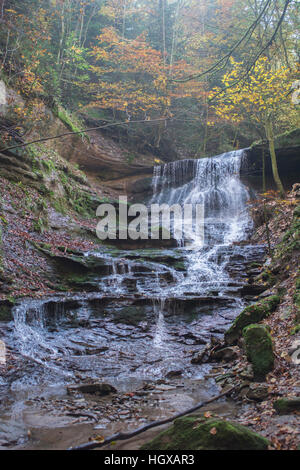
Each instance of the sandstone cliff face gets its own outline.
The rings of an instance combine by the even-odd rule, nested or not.
[[[130,195],[147,193],[151,185],[151,179],[156,157],[150,153],[133,152],[124,145],[120,145],[107,135],[103,134],[100,130],[94,130],[84,135],[68,135],[58,139],[50,140],[35,149],[35,153],[42,152],[44,148],[55,153],[68,162],[79,167],[86,175],[89,182],[95,186],[113,194],[126,194]],[[45,106],[41,105],[39,121],[35,121],[32,129],[25,131],[23,140],[30,141],[43,137],[58,136],[72,131],[55,113]],[[0,156],[3,171],[7,177],[16,172],[15,179],[20,177],[28,179],[33,182],[37,180],[36,174],[32,171],[31,164],[24,156],[24,151],[6,152]],[[11,111],[15,105],[24,106],[24,99],[16,92],[6,87],[4,82],[0,82],[0,123],[3,131],[7,127],[13,130],[15,117]],[[12,134],[15,140],[20,141],[17,135]],[[0,147],[6,147],[2,143]]]
[[[150,154],[138,155],[135,159],[131,161],[127,151],[116,143],[110,137],[104,136],[101,132],[96,130],[88,133],[88,138],[83,138],[77,135],[70,135],[56,141],[56,147],[61,156],[67,160],[77,163],[88,173],[102,180],[108,181],[138,174],[152,174],[152,168],[154,164],[154,156]],[[52,113],[49,117],[49,130],[52,135],[56,135],[66,132],[66,126],[57,118]]]
[[[76,135],[65,137],[56,143],[57,149],[61,156],[70,162],[78,164],[80,168],[84,171],[89,179],[95,184],[119,193],[131,196],[135,194],[145,195],[150,189],[155,156],[148,154],[139,154],[133,161],[129,161],[128,152],[109,137],[103,135],[98,131],[93,131],[88,134],[88,140]],[[54,135],[60,134],[64,131],[65,127],[56,117],[52,122]]]

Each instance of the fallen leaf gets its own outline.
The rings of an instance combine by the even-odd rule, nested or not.
[[[103,443],[105,439],[104,436],[98,435],[94,437],[93,436],[93,441],[96,441],[100,443]]]

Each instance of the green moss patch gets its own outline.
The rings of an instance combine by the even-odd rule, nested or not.
[[[252,363],[255,380],[264,380],[266,376],[274,367],[274,356],[272,339],[268,329],[265,325],[254,324],[247,327],[243,330],[243,334],[245,341],[245,347],[248,360]]]
[[[293,412],[300,411],[300,397],[295,397],[293,398],[283,398],[276,400],[273,404],[273,406],[278,413],[281,414],[287,414]]]
[[[189,416],[177,419],[171,427],[157,436],[151,441],[142,446],[141,450],[266,450],[269,444],[268,440],[243,426],[235,423],[215,418],[207,419],[195,416]]]
[[[79,127],[79,123],[76,118],[70,114],[70,113],[60,106],[58,104],[53,110],[54,113],[61,121],[70,131],[78,133],[79,136],[83,137],[86,135],[80,131],[83,130]]]
[[[12,309],[14,305],[14,303],[9,300],[3,300],[1,301],[0,302],[0,322],[8,322],[13,320]]]
[[[225,340],[227,344],[232,344],[238,340],[242,333],[243,328],[253,323],[259,322],[270,315],[277,307],[280,301],[280,297],[276,295],[267,298],[245,308],[237,318],[229,329],[225,334]]]

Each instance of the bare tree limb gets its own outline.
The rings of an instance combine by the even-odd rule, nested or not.
[[[117,433],[107,438],[102,442],[94,441],[75,447],[72,447],[68,449],[73,451],[82,450],[90,450],[102,447],[112,442],[119,440],[127,440],[148,430],[171,422],[180,417],[184,416],[193,412],[206,405],[219,399],[220,398],[230,394],[236,387],[231,387],[231,388],[217,396],[214,397],[206,401],[198,403],[193,407],[163,420],[151,422],[146,425],[128,433]]]
[[[222,70],[228,65],[229,60],[233,54],[245,40],[249,41],[260,21],[270,5],[272,5],[272,0],[267,0],[265,5],[255,20],[250,26],[239,41],[230,49],[230,51],[208,69],[198,74],[189,76],[184,79],[174,79],[175,82],[184,83],[202,77],[210,73]],[[283,11],[279,19],[275,29],[271,37],[263,47],[259,51],[251,62],[245,74],[242,78],[248,75],[249,71],[252,69],[259,58],[272,44],[275,39],[285,17],[288,7],[292,0],[286,0],[284,6]]]
[[[245,73],[234,82],[226,87],[220,88],[220,90],[208,101],[212,102],[217,96],[225,91],[229,88],[231,88],[235,86],[240,82],[246,78],[258,60],[267,49],[271,46],[275,39],[279,30],[280,30],[283,21],[286,14],[287,9],[292,0],[286,0],[285,6],[281,16],[273,33],[271,37],[267,42],[256,55],[253,60],[247,67]]]
[[[231,48],[229,52],[225,55],[209,68],[205,71],[199,74],[189,76],[184,79],[174,79],[174,81],[179,82],[185,82],[199,78],[208,74],[216,70],[222,69],[227,65],[230,58],[236,50],[249,35],[251,37],[259,22],[263,16],[267,9],[271,3],[271,0],[267,0],[265,5],[260,13],[253,23],[249,27],[239,41]]]
[[[142,123],[148,124],[168,121],[173,119],[165,117],[151,120],[119,121],[121,122],[110,123],[100,126],[85,129],[78,131],[67,132],[53,136],[46,137],[34,140],[29,142],[25,142],[21,144],[11,146],[0,149],[0,153],[23,147],[26,147],[32,144],[39,143],[60,138],[71,135],[78,135],[88,133],[93,131],[107,128],[111,127],[131,124]]]

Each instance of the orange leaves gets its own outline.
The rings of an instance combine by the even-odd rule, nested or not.
[[[123,73],[140,73],[159,74],[162,67],[162,61],[160,52],[154,49],[146,43],[145,34],[131,40],[128,40],[121,38],[113,27],[108,28],[104,28],[101,35],[97,37],[98,43],[91,52],[91,55],[94,56],[97,61],[106,61],[109,63],[119,67]]]
[[[146,41],[145,35],[141,35],[135,39],[129,40],[120,37],[113,27],[104,29],[98,38],[98,43],[89,54],[95,58],[96,64],[90,69],[99,76],[99,82],[91,87],[97,101],[96,105],[102,108],[111,109],[137,114],[142,112],[146,113],[155,110],[162,110],[170,106],[170,99],[167,93],[167,78],[160,52],[152,48]]]
[[[205,97],[205,87],[203,83],[194,81],[188,83],[170,82],[170,66],[165,65],[161,52],[150,46],[145,33],[133,39],[125,39],[119,35],[115,27],[103,28],[102,33],[97,38],[98,42],[89,54],[94,58],[95,62],[89,69],[99,77],[99,82],[95,85],[88,85],[97,101],[96,106],[107,109],[113,109],[136,115],[144,113],[155,112],[161,115],[171,114],[170,109],[174,100],[194,97],[201,98]],[[171,70],[172,78],[179,79],[194,71],[184,60],[173,63]]]

